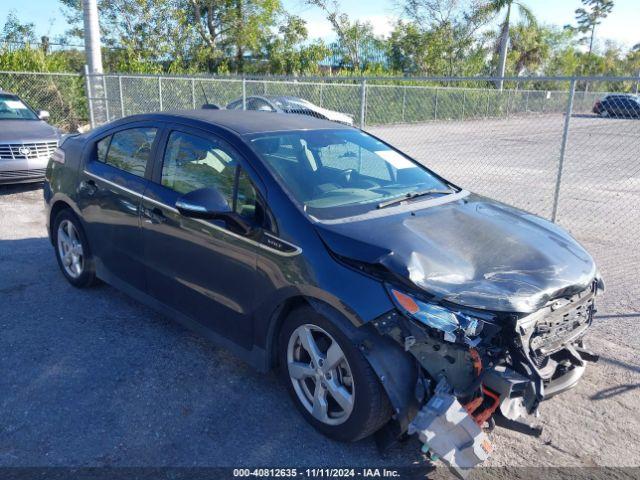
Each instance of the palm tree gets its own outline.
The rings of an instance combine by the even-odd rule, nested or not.
[[[501,91],[503,87],[503,82],[502,78],[505,74],[507,55],[509,42],[510,26],[512,7],[517,7],[520,14],[528,25],[534,25],[537,23],[532,11],[525,5],[519,1],[513,0],[490,0],[482,7],[486,14],[500,15],[506,7],[506,15],[501,27],[500,35],[498,39],[499,49],[499,59],[497,76],[501,77],[498,83],[498,87]]]

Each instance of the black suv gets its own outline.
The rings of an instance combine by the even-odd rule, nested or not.
[[[452,447],[457,454],[443,459],[453,465],[471,465],[484,459],[437,425],[455,411],[471,440],[487,454],[489,445],[481,429],[495,414],[512,422],[520,415],[535,412],[540,401],[575,385],[594,356],[583,347],[583,335],[593,319],[595,296],[604,288],[592,257],[560,227],[533,215],[472,193],[449,182],[386,143],[358,129],[306,116],[258,112],[202,110],[132,116],[67,139],[51,158],[44,190],[49,233],[62,273],[73,286],[86,287],[100,279],[191,327],[264,371],[279,365],[284,381],[300,411],[313,426],[334,439],[353,441],[377,432],[380,439],[395,439],[406,431],[417,432],[434,452]]]

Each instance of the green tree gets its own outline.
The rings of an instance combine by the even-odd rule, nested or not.
[[[405,32],[397,31],[395,37],[391,39],[391,48],[397,52],[399,45],[392,45],[395,41],[403,39],[404,48],[408,51],[412,50],[411,42],[415,41],[415,47],[429,57],[417,62],[415,66],[424,73],[429,71],[435,74],[450,75],[477,74],[479,65],[478,61],[484,49],[484,38],[480,31],[490,18],[487,11],[479,7],[478,0],[405,0],[401,5],[404,16],[411,20],[412,29]],[[414,61],[417,58],[414,51]],[[441,56],[441,60],[435,57]]]
[[[35,43],[36,41],[35,27],[34,22],[22,23],[17,15],[16,11],[12,10],[8,14],[2,31],[3,39],[8,42],[25,43]]]
[[[509,54],[509,63],[512,67],[515,76],[519,76],[525,72],[530,75],[537,74],[541,72],[549,58],[551,53],[552,42],[550,37],[554,34],[551,30],[543,26],[536,24],[527,24],[522,22],[510,29],[510,40],[511,48]]]
[[[168,71],[172,72],[209,71],[226,70],[230,67],[241,73],[244,69],[245,56],[259,50],[275,25],[281,8],[280,0],[99,0],[101,35],[105,46],[111,49],[106,62],[107,68],[152,72]],[[68,34],[82,38],[82,0],[61,0],[67,19],[73,27]]]
[[[151,73],[166,70],[179,70],[188,56],[194,32],[189,26],[185,12],[181,5],[181,0],[99,0],[101,38],[106,50],[105,55],[105,66],[112,70],[131,70]],[[60,0],[63,6],[63,11],[67,20],[72,27],[67,34],[73,37],[83,38],[82,17],[82,0]]]
[[[308,74],[319,74],[319,63],[330,54],[329,50],[322,41],[316,41],[309,44],[304,44],[308,37],[308,32],[305,21],[299,17],[292,15],[285,15],[285,19],[280,25],[276,34],[272,34],[265,42],[263,50],[268,72],[272,74],[285,74],[289,75]]]
[[[505,17],[501,25],[500,33],[497,41],[499,55],[497,73],[497,77],[504,77],[505,75],[507,56],[509,46],[510,32],[510,26],[513,7],[516,7],[526,23],[530,25],[535,24],[536,20],[532,11],[524,3],[514,0],[490,0],[479,9],[487,15],[499,15],[506,9]],[[498,88],[503,89],[503,79],[498,80]]]
[[[578,26],[577,26],[576,30],[581,33],[589,33],[589,47],[588,54],[591,55],[593,48],[596,26],[601,24],[603,19],[607,17],[612,10],[614,5],[613,0],[581,0],[583,5],[587,8],[580,8],[575,11],[576,18]]]
[[[325,14],[327,19],[330,23],[338,40],[338,45],[344,53],[342,64],[347,67],[356,71],[361,71],[366,68],[365,61],[363,57],[363,53],[368,50],[377,49],[381,48],[381,44],[380,40],[376,38],[373,32],[373,27],[370,22],[363,22],[359,20],[351,20],[347,14],[340,11],[340,5],[338,0],[306,0],[307,4],[320,8]]]

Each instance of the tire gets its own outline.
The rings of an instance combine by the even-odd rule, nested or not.
[[[349,339],[343,330],[307,305],[294,310],[287,318],[281,328],[278,342],[280,374],[297,408],[309,423],[319,431],[331,439],[348,442],[357,441],[374,433],[390,419],[392,412],[388,398],[367,360]],[[315,366],[312,357],[305,348],[301,339],[308,330],[316,346],[319,360]],[[316,409],[316,404],[323,404],[316,399],[318,381],[321,385],[319,399],[324,387],[327,416],[322,415],[322,407]],[[334,362],[339,357],[336,353],[339,348],[343,356],[344,362],[340,361],[333,369],[329,362]],[[348,402],[351,397],[351,408],[343,408]],[[335,400],[341,396],[341,403]],[[295,378],[302,375],[302,380]],[[319,372],[324,368],[326,373]],[[335,398],[333,392],[338,392]]]
[[[85,288],[93,285],[98,282],[95,273],[95,266],[89,245],[83,229],[76,215],[69,209],[64,209],[57,214],[53,223],[52,236],[57,261],[61,271],[70,284],[78,288]]]
[[[608,111],[606,109],[602,109],[599,113],[599,116],[602,118],[608,118],[610,116]]]

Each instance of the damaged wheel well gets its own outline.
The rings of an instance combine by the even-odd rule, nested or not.
[[[394,413],[393,417],[397,425],[396,430],[405,431],[409,422],[415,415],[419,407],[415,394],[418,377],[418,371],[415,359],[400,346],[390,338],[380,335],[372,325],[367,323],[357,328],[348,318],[329,304],[317,299],[304,296],[296,296],[288,299],[278,306],[272,315],[266,341],[268,369],[278,368],[278,336],[284,321],[293,311],[303,306],[309,306],[325,317],[344,332],[363,355],[375,373],[387,396],[393,408]]]

